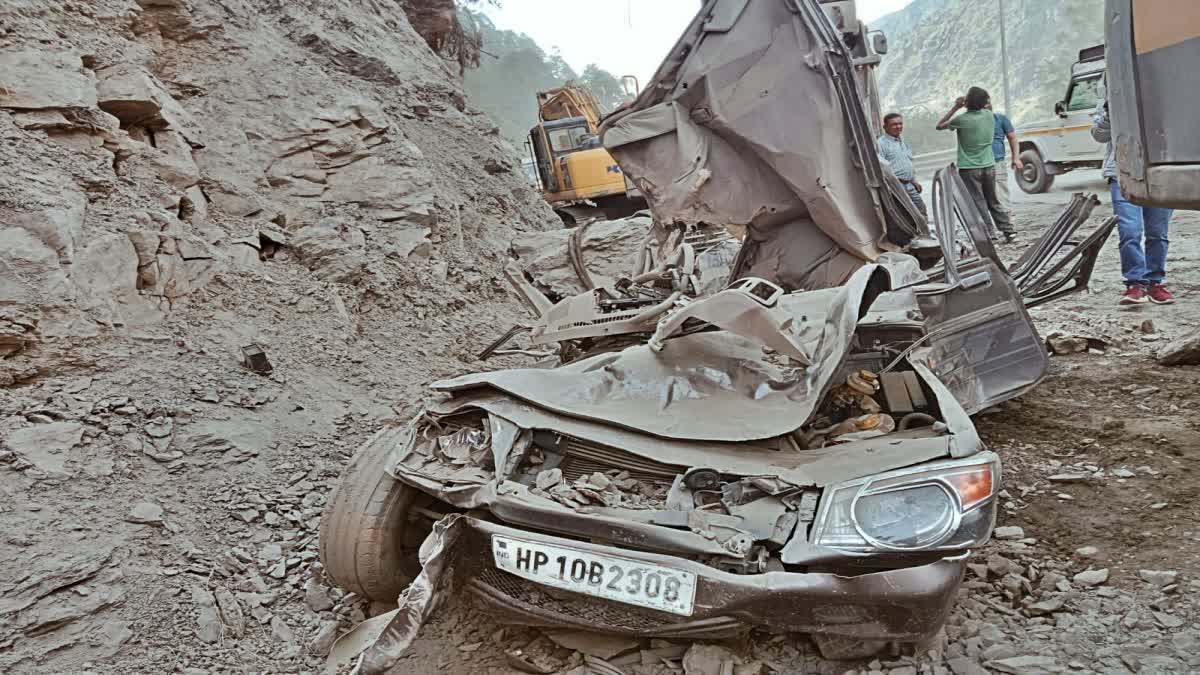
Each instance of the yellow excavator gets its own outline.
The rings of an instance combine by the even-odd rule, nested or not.
[[[526,145],[531,155],[540,188],[545,198],[568,227],[592,218],[613,219],[627,216],[648,207],[647,202],[606,149],[599,143],[598,132],[601,110],[593,95],[587,88],[572,82],[568,82],[562,86],[537,93],[539,123],[531,129]]]

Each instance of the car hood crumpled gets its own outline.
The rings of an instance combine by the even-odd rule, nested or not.
[[[747,245],[738,276],[766,277],[790,290],[837,286],[865,262],[873,262],[886,248],[885,225],[891,197],[881,187],[884,176],[856,86],[853,68],[832,28],[813,19],[826,20],[814,1],[798,0],[747,3],[743,0],[708,0],[640,96],[605,118],[601,126],[602,142],[644,194],[659,222],[705,223],[747,226]]]
[[[566,416],[599,421],[665,438],[736,442],[771,438],[794,431],[806,421],[848,351],[857,323],[876,296],[909,279],[892,277],[912,271],[904,266],[867,265],[856,272],[843,287],[783,296],[778,305],[792,314],[796,322],[814,327],[799,333],[812,364],[806,368],[780,365],[780,359],[764,352],[761,341],[725,331],[696,333],[666,340],[660,352],[640,344],[616,353],[603,353],[554,369],[512,369],[467,375],[433,383],[432,388],[446,392],[488,387]]]

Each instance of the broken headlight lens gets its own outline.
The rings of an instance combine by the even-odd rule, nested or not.
[[[818,545],[854,551],[890,550],[907,551],[938,549],[959,549],[984,543],[990,535],[995,517],[995,494],[1000,478],[999,458],[992,452],[984,452],[969,459],[928,464],[835,485],[827,489],[816,520],[812,540]]]

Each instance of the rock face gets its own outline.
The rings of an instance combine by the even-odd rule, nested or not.
[[[422,266],[446,230],[461,242],[463,229],[501,233],[514,227],[535,230],[556,224],[547,206],[511,172],[486,171],[515,153],[492,133],[493,123],[468,107],[454,74],[409,27],[400,3],[386,0],[370,13],[351,0],[305,4],[277,3],[266,9],[206,0],[187,2],[102,0],[77,17],[29,18],[29,26],[10,25],[0,58],[0,161],[27,169],[0,176],[0,301],[30,308],[39,319],[38,332],[67,337],[137,329],[159,323],[225,271],[268,257],[246,237],[260,223],[294,237],[299,259],[325,281],[360,283],[370,267],[373,281],[391,278],[371,262],[386,258],[403,266]],[[56,31],[72,40],[34,39]]]
[[[245,654],[265,654],[255,670],[309,672],[320,669],[307,650],[326,651],[338,634],[366,617],[367,602],[317,583],[317,524],[344,455],[434,373],[465,369],[464,355],[520,315],[500,280],[514,233],[562,227],[561,222],[517,173],[486,169],[515,163],[518,153],[493,133],[494,123],[467,105],[455,67],[448,67],[408,25],[403,0],[65,0],[53,3],[17,0],[0,6],[0,213],[0,579],[0,673],[158,672],[209,673],[246,669]],[[242,365],[249,344],[269,355],[270,375]]]
[[[46,52],[30,49],[23,49],[0,54],[0,108],[24,111],[30,110],[92,108],[97,105],[96,76],[84,67],[79,55],[70,51]]]

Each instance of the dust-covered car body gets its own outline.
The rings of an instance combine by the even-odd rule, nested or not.
[[[756,627],[809,634],[827,657],[854,657],[918,647],[938,632],[952,604],[970,550],[988,541],[995,521],[1001,462],[980,441],[969,415],[1026,391],[1044,375],[1048,358],[1025,307],[1085,285],[1103,236],[1093,235],[1052,262],[1095,203],[1081,198],[1013,270],[1000,263],[952,167],[936,184],[937,239],[932,239],[877,160],[858,90],[852,49],[813,0],[763,2],[709,1],[640,97],[604,120],[604,141],[649,198],[655,221],[627,277],[593,289],[575,230],[565,248],[587,292],[552,298],[517,273],[509,276],[538,319],[529,334],[532,345],[558,345],[558,356],[540,367],[484,372],[433,383],[439,397],[406,426],[384,430],[363,447],[332,498],[322,525],[322,557],[333,580],[372,596],[369,578],[416,575],[395,612],[345,639],[341,655],[362,652],[362,669],[381,672],[397,661],[441,596],[455,591],[476,595],[497,617],[527,624],[668,637],[722,637]],[[379,547],[383,502],[409,505],[396,511],[409,526],[434,521],[417,566],[402,571],[391,547]],[[368,481],[358,502],[345,484],[365,471],[391,482],[381,488]],[[734,259],[715,254],[731,244],[724,228],[745,229]],[[794,123],[797,139],[770,129]]]

